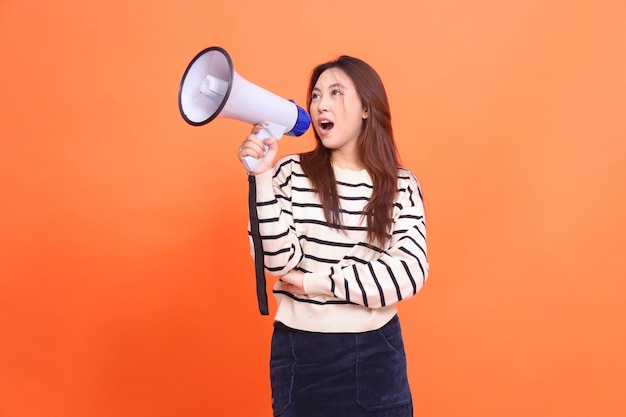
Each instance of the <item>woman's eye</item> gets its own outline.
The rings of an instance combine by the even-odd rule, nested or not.
[[[336,89],[334,90],[332,90],[332,95],[341,95],[341,91]]]
[[[314,100],[319,99],[320,95],[318,94],[312,94],[311,96],[311,100]]]

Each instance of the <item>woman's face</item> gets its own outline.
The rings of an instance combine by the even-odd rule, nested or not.
[[[325,147],[334,151],[349,152],[355,152],[355,146],[363,125],[363,120],[367,118],[367,112],[363,107],[361,100],[351,79],[342,69],[332,68],[323,72],[318,79],[311,93],[310,114],[313,126]]]

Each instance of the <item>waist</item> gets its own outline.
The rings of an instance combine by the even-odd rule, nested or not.
[[[377,309],[372,309],[354,304],[341,304],[323,303],[319,304],[295,300],[280,294],[275,294],[277,301],[277,311],[275,315],[275,320],[292,329],[314,332],[333,333],[357,333],[380,329],[397,315],[397,306],[392,305]]]

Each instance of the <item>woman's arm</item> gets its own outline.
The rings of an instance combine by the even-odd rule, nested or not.
[[[373,260],[366,260],[357,256],[351,257],[350,265],[334,265],[326,272],[304,273],[302,277],[302,290],[308,294],[324,294],[371,308],[383,307],[411,297],[421,289],[427,279],[429,268],[427,259],[425,217],[423,202],[419,185],[416,178],[410,173],[401,183],[401,189],[396,204],[398,209],[395,213],[390,247]]]
[[[256,207],[259,220],[259,229],[263,243],[264,261],[265,267],[270,274],[281,276],[293,269],[300,261],[303,255],[301,246],[295,230],[291,205],[291,163],[289,158],[282,158],[273,170],[256,175],[257,197]]]

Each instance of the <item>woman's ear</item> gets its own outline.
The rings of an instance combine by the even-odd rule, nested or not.
[[[365,109],[363,110],[362,119],[364,120],[368,118],[368,113],[367,109]]]

